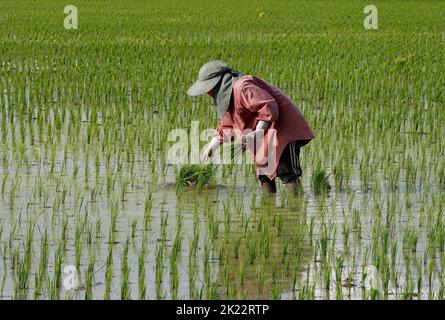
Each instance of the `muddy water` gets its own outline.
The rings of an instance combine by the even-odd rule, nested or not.
[[[207,298],[211,286],[215,289],[213,298],[312,298],[300,295],[303,289],[311,288],[313,298],[336,298],[335,258],[343,257],[340,279],[343,284],[350,277],[352,286],[341,285],[341,296],[346,299],[366,298],[369,293],[369,279],[364,279],[363,271],[372,264],[366,255],[366,248],[373,246],[372,225],[376,217],[372,212],[378,209],[384,217],[388,204],[394,203],[397,210],[393,241],[400,246],[396,256],[397,284],[390,283],[388,299],[401,298],[406,285],[406,264],[401,247],[403,242],[403,231],[408,222],[419,227],[419,239],[414,256],[421,257],[426,250],[427,230],[419,221],[421,207],[417,203],[425,203],[423,195],[416,190],[410,191],[401,188],[395,191],[386,190],[383,182],[378,194],[363,192],[358,179],[352,181],[350,189],[319,196],[312,193],[310,183],[310,172],[305,173],[303,180],[304,194],[296,198],[291,197],[280,187],[276,198],[262,198],[255,177],[240,168],[232,178],[226,181],[218,177],[216,185],[204,190],[188,189],[179,194],[174,186],[175,174],[173,166],[168,168],[166,176],[156,179],[145,172],[143,163],[137,164],[136,175],[129,175],[124,198],[122,202],[122,181],[118,181],[112,193],[108,195],[103,190],[105,178],[93,174],[86,182],[83,176],[84,169],[81,163],[78,178],[48,173],[48,165],[36,163],[27,171],[1,167],[2,175],[9,171],[0,205],[2,262],[0,266],[0,279],[2,287],[2,299],[11,299],[18,296],[32,299],[41,255],[40,241],[46,229],[49,236],[49,255],[39,299],[49,299],[48,280],[54,276],[54,261],[55,249],[60,240],[64,218],[68,221],[68,236],[62,267],[75,264],[75,230],[80,221],[86,221],[87,231],[82,236],[82,254],[80,266],[81,288],[77,290],[66,290],[63,285],[64,273],[59,290],[61,299],[83,299],[85,295],[85,278],[90,260],[94,260],[94,271],[92,297],[98,300],[104,298],[106,262],[109,246],[113,247],[113,275],[110,293],[112,299],[121,299],[122,267],[122,250],[127,239],[130,247],[128,258],[130,295],[132,299],[138,299],[138,255],[143,243],[147,243],[147,253],[144,260],[146,299],[172,298],[169,258],[178,227],[178,216],[182,216],[181,249],[177,261],[179,279],[178,298]],[[18,266],[22,263],[28,228],[31,222],[35,223],[32,245],[31,268],[26,289],[20,291],[16,282]],[[426,269],[422,269],[424,279],[415,298],[427,298],[441,286],[441,280],[434,276],[430,284],[426,280]],[[119,206],[115,241],[110,244],[109,237],[111,208],[115,203]],[[327,246],[332,248],[325,261],[319,251],[323,228],[328,228]],[[143,226],[145,200],[149,189],[152,195],[152,208],[147,228]],[[359,212],[355,224],[360,226],[360,234],[352,228],[346,243],[342,231],[343,226],[353,226],[352,207]],[[163,247],[162,280],[157,279],[157,248]],[[269,253],[266,258],[260,256],[264,227],[267,231]],[[205,275],[205,252],[208,248],[210,275]],[[257,247],[257,256],[250,261],[247,257],[251,246]],[[67,191],[66,199],[57,206],[57,200],[65,187]],[[217,234],[212,233],[211,217],[218,221]],[[198,238],[195,255],[190,255],[193,239]],[[192,281],[190,278],[190,263],[197,265]],[[437,266],[442,266],[443,257],[436,256]],[[229,212],[230,222],[225,222],[225,211]],[[412,271],[413,282],[417,284],[416,271]],[[137,225],[133,236],[131,224],[136,221]],[[164,237],[162,231],[163,218],[166,222]],[[407,198],[411,199],[409,209],[405,207]],[[95,196],[90,196],[96,186],[98,190]],[[323,270],[323,263],[330,266]],[[283,250],[288,252],[283,259]],[[240,242],[237,255],[237,241]],[[62,169],[56,166],[55,172]]]

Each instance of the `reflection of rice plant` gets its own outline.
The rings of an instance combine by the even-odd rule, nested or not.
[[[201,188],[210,184],[214,181],[215,176],[216,172],[216,167],[212,165],[184,165],[180,170],[176,180],[176,184],[177,188],[185,187],[190,186],[196,186],[197,188]]]

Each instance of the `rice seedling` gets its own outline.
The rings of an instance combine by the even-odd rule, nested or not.
[[[88,263],[85,274],[85,300],[90,300],[93,298],[92,293],[92,289],[94,285],[94,279],[95,259],[95,254],[93,250],[90,250],[89,254]]]
[[[105,283],[104,300],[110,300],[111,296],[111,288],[113,276],[113,245],[109,242],[108,248],[108,252],[106,262],[105,279]]]
[[[264,271],[264,267],[260,264],[256,269],[256,282],[257,288],[259,293],[262,293],[264,286],[265,278]]]
[[[60,290],[62,275],[62,265],[64,256],[63,255],[62,246],[59,244],[56,248],[56,250],[54,256],[54,274],[52,279],[48,282],[50,289],[50,294],[51,299],[59,299],[60,297]]]
[[[246,242],[247,260],[248,264],[253,265],[256,260],[257,256],[257,244],[255,239],[248,239]]]
[[[33,297],[34,299],[38,299],[41,293],[42,287],[42,282],[45,281],[47,267],[48,263],[49,255],[49,243],[47,230],[45,229],[44,233],[40,241],[40,245],[41,251],[39,263],[38,271],[35,276],[34,292]]]
[[[209,213],[209,225],[211,237],[212,239],[216,239],[218,237],[219,229],[219,225],[220,223],[215,214],[211,213]]]
[[[277,220],[277,235],[278,237],[282,235],[283,223],[283,219],[282,215],[278,215]]]
[[[410,250],[412,252],[416,252],[417,245],[418,241],[418,236],[417,232],[414,228],[410,227],[408,227],[405,231],[403,235],[403,240],[404,246],[406,250]]]
[[[281,299],[281,289],[277,286],[276,286],[272,288],[272,292],[271,296],[272,300],[277,300]]]
[[[246,273],[246,268],[244,262],[241,262],[241,264],[239,274],[240,284],[241,286],[244,285],[245,281]]]
[[[231,228],[232,223],[231,222],[231,214],[229,210],[228,209],[228,205],[227,208],[224,204],[224,232],[229,233]]]
[[[134,219],[131,223],[131,237],[134,238],[136,237],[136,232],[138,227],[138,223],[139,223],[138,219]]]
[[[273,261],[272,264],[272,271],[271,269],[272,277],[272,283],[275,284],[277,283],[277,279],[278,269],[277,261]]]
[[[162,287],[164,272],[164,263],[163,265],[164,257],[164,246],[162,242],[158,242],[156,246],[156,263],[155,270],[156,292],[156,298],[159,299],[163,299],[163,294]]]
[[[145,261],[147,248],[146,250],[146,245],[143,244],[141,249],[138,254],[138,298],[143,301],[146,297],[146,282],[145,284],[146,276]]]
[[[286,239],[281,249],[281,262],[284,264],[286,261],[286,259],[289,253],[289,244],[287,240]]]
[[[128,263],[129,244],[129,240],[127,239],[124,245],[122,253],[121,264],[121,274],[122,272],[120,291],[121,299],[125,300],[129,300],[130,298],[131,292],[131,288],[129,282],[130,267]]]
[[[331,187],[328,181],[328,179],[329,175],[326,175],[326,172],[322,169],[320,167],[316,167],[313,172],[312,175],[312,188],[314,193],[317,194],[321,194],[325,193],[331,189]]]

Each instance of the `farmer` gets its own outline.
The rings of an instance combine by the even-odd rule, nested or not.
[[[308,143],[314,136],[297,107],[282,91],[267,82],[252,75],[244,75],[232,69],[222,61],[211,61],[200,68],[198,81],[186,92],[191,96],[198,96],[206,93],[213,98],[220,121],[215,136],[207,146],[202,156],[202,162],[209,160],[222,143],[235,139],[243,141],[243,148],[251,152],[254,158],[257,175],[264,193],[269,194],[276,193],[275,179],[277,175],[289,191],[296,194],[302,173],[300,165],[300,148]]]

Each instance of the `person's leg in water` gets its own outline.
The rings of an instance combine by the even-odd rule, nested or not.
[[[275,179],[271,180],[266,176],[264,175],[259,175],[258,179],[260,181],[263,194],[268,195],[272,195],[276,193],[276,184]]]
[[[280,158],[279,163],[277,167],[277,175],[280,179],[288,192],[294,195],[301,194],[302,188],[300,179],[302,172],[300,165],[300,145],[298,141],[293,141],[286,146]],[[264,194],[276,194],[276,184],[275,179],[271,180],[265,175],[259,175],[259,179],[261,184],[262,190]]]
[[[299,157],[300,155],[300,146],[298,141],[293,141],[287,145],[280,159],[279,164],[277,168],[277,175],[280,179],[289,193],[296,195],[301,194],[302,190],[301,182],[300,178],[302,174]]]

